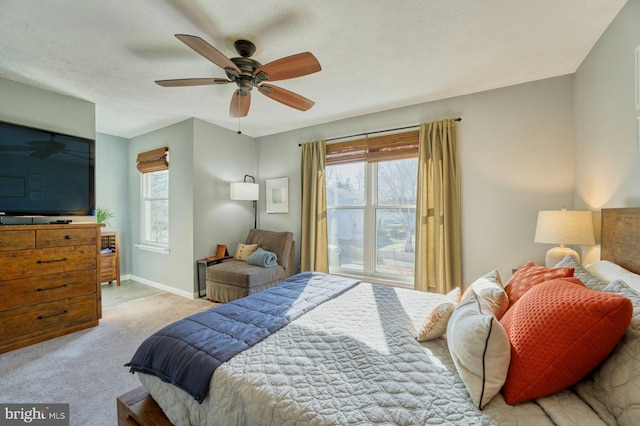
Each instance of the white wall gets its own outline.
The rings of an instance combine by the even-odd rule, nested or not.
[[[171,200],[169,211],[169,233],[170,249],[169,253],[160,253],[132,247],[131,264],[132,278],[187,297],[193,297],[195,291],[193,278],[194,268],[193,237],[194,233],[193,218],[193,118],[185,121],[130,139],[128,160],[129,168],[129,221],[131,229],[131,244],[140,243],[140,210],[141,176],[135,167],[137,154],[162,147],[169,147],[169,196]]]
[[[260,182],[263,190],[265,178],[289,177],[290,212],[286,214],[266,214],[264,199],[259,202],[261,228],[293,231],[296,241],[300,242],[300,152],[299,143],[397,127],[461,116],[463,120],[458,126],[458,139],[462,194],[463,278],[465,286],[479,276],[493,269],[498,269],[504,279],[510,278],[512,269],[529,260],[542,263],[549,246],[533,243],[538,210],[572,207],[574,185],[574,153],[572,119],[572,76],[556,78],[363,116],[257,139]]]
[[[250,201],[230,201],[230,182],[241,182],[245,173],[257,177],[257,157],[254,139],[200,120],[194,119],[194,132],[193,170],[194,178],[194,261],[214,254],[217,244],[226,244],[231,254],[235,252],[238,243],[244,242],[254,223],[253,209]]]
[[[635,106],[636,85],[635,78],[635,50],[640,44],[640,0],[630,0],[611,24],[576,72],[574,79],[574,115],[576,146],[576,180],[575,205],[577,209],[587,209],[595,211],[596,229],[600,231],[599,210],[603,208],[640,206],[640,137],[637,118],[640,112]],[[583,253],[586,261],[599,260],[599,246]]]
[[[91,139],[95,139],[95,105],[90,102],[15,82],[11,80],[0,78],[0,120],[42,129]]]
[[[118,231],[120,243],[120,269],[121,275],[127,275],[131,273],[131,245],[129,219],[129,196],[128,192],[129,182],[129,140],[115,136],[96,133],[96,175],[95,179],[96,191],[96,207],[108,208],[115,216],[109,220],[103,231]]]
[[[196,267],[195,261],[213,254],[218,243],[227,244],[230,251],[234,251],[239,242],[244,242],[249,229],[253,226],[253,210],[250,202],[238,202],[229,200],[229,182],[242,181],[244,174],[257,175],[255,141],[251,138],[216,126],[198,119],[191,119],[130,139],[128,160],[129,166],[128,204],[132,246],[140,241],[140,174],[135,168],[135,160],[138,153],[164,146],[169,146],[170,211],[169,216],[170,251],[167,255],[132,247],[132,273],[135,279],[187,297],[197,296]]]

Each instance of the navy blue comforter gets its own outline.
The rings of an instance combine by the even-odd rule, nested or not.
[[[269,289],[215,308],[192,315],[165,327],[146,339],[137,350],[128,366],[132,373],[139,372],[153,375],[184,390],[201,403],[207,394],[211,377],[217,367],[237,354],[253,346],[292,321],[321,304],[345,292],[359,283],[358,281],[320,273],[300,273]]]

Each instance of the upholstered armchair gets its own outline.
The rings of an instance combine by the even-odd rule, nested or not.
[[[227,302],[259,292],[275,285],[293,275],[296,271],[295,260],[295,245],[292,232],[278,232],[256,229],[251,229],[246,240],[246,245],[256,244],[261,248],[275,254],[277,258],[277,265],[272,267],[257,266],[236,259],[209,266],[206,273],[206,295],[209,300],[220,302]]]

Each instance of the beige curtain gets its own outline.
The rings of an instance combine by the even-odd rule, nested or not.
[[[302,219],[301,242],[301,271],[315,271],[328,273],[328,243],[325,170],[326,158],[326,144],[324,140],[302,144]]]
[[[452,118],[443,121],[421,124],[420,129],[418,184],[416,210],[416,222],[415,289],[445,294],[461,284],[460,192],[460,185],[457,159],[456,136],[456,123]]]

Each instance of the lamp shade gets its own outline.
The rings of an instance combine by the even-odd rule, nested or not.
[[[239,182],[235,182],[230,184],[230,196],[231,200],[249,200],[254,201],[259,199],[259,184],[255,183]]]
[[[538,216],[535,237],[535,242],[540,243],[554,244],[591,245],[595,245],[592,216],[592,212],[588,211],[571,211],[563,209],[554,211],[539,211]]]

